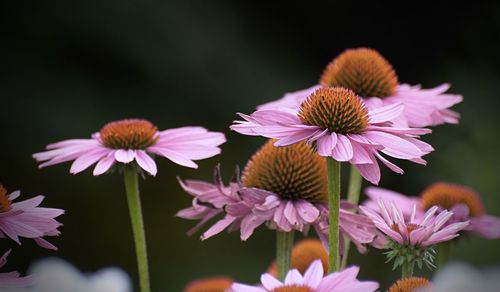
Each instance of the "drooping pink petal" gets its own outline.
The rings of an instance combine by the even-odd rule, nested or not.
[[[140,167],[149,173],[154,176],[156,175],[157,171],[156,163],[154,161],[145,151],[141,150],[137,150],[135,159]]]

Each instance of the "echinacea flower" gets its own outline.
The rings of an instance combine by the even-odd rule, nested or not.
[[[416,216],[416,207],[414,204],[412,213],[409,218],[405,218],[400,208],[392,201],[387,201],[378,199],[378,209],[372,209],[361,205],[360,208],[373,222],[377,228],[391,240],[386,248],[392,250],[387,253],[389,261],[394,259],[394,268],[407,264],[411,265],[411,273],[405,276],[410,276],[413,271],[413,266],[416,262],[420,268],[424,262],[429,267],[433,267],[433,253],[432,246],[439,243],[448,241],[458,236],[460,231],[466,228],[470,221],[458,222],[446,224],[453,215],[453,212],[445,210],[438,212],[439,208],[435,206],[431,208],[422,216]]]
[[[302,276],[298,270],[293,269],[288,272],[283,283],[268,273],[261,275],[261,282],[262,286],[254,286],[237,283],[233,284],[230,291],[235,292],[267,292],[290,291],[313,292],[333,292],[364,291],[368,292],[377,290],[379,286],[378,282],[368,281],[360,281],[356,278],[359,271],[359,267],[350,267],[340,272],[336,272],[325,276],[323,266],[320,260],[315,260]]]
[[[259,106],[258,110],[271,109],[298,109],[302,102],[319,87],[330,87],[339,86],[350,89],[365,100],[369,107],[377,107],[400,103],[404,105],[403,115],[394,119],[401,126],[419,127],[433,126],[448,123],[455,124],[459,122],[460,115],[449,108],[463,100],[462,95],[449,94],[445,92],[451,87],[448,83],[429,89],[422,89],[420,85],[399,84],[397,76],[391,64],[375,50],[366,48],[347,49],[331,61],[324,70],[318,85],[302,90],[285,94],[281,99]]]
[[[420,135],[429,134],[431,130],[419,128],[408,128],[392,127],[390,121],[399,116],[405,107],[401,104],[394,104],[374,109],[368,109],[361,100],[353,91],[338,87],[323,87],[318,89],[307,98],[301,105],[298,111],[272,110],[259,110],[248,116],[240,114],[244,121],[237,121],[231,126],[232,130],[248,135],[257,135],[277,139],[275,146],[286,146],[301,142],[314,143],[318,154],[325,157],[331,157],[337,161],[347,161],[356,166],[362,176],[373,184],[378,184],[380,177],[379,160],[393,171],[402,174],[403,170],[385,158],[382,154],[392,157],[425,164],[423,157],[434,149],[428,144],[419,140]]]
[[[40,167],[44,167],[74,160],[70,170],[72,174],[78,173],[97,163],[92,174],[97,176],[107,172],[116,162],[128,164],[134,161],[145,171],[154,176],[157,172],[156,164],[151,156],[158,155],[166,158],[180,165],[192,168],[197,168],[197,164],[193,160],[205,159],[221,153],[219,146],[226,141],[223,133],[210,132],[201,127],[184,127],[160,131],[150,121],[139,119],[125,119],[106,124],[98,133],[94,133],[90,139],[71,139],[48,145],[47,151],[34,154],[33,157],[40,163]]]
[[[432,284],[427,278],[421,277],[409,277],[411,278],[401,279],[397,281],[390,287],[389,286],[388,292],[416,292],[427,291],[431,286],[432,288]]]
[[[184,288],[183,292],[225,292],[231,287],[234,282],[231,278],[222,276],[218,277],[213,277],[198,279],[191,282]]]
[[[132,287],[131,282],[127,274],[119,268],[105,268],[94,273],[83,273],[65,261],[58,259],[45,259],[30,266],[30,272],[33,276],[29,288],[12,290],[12,292],[105,292],[132,292]]]
[[[9,288],[24,287],[28,286],[31,282],[31,276],[20,277],[20,276],[19,272],[15,271],[11,271],[13,272],[1,273],[0,274],[0,288]],[[8,250],[0,259],[0,268],[2,268],[7,262],[7,258],[12,250]]]
[[[219,233],[225,229],[234,230],[240,230],[242,240],[248,239],[256,228],[263,224],[267,224],[270,228],[288,232],[294,230],[302,232],[307,231],[309,226],[313,226],[322,238],[328,228],[326,198],[327,187],[326,176],[326,162],[314,152],[311,146],[305,143],[299,143],[286,147],[277,148],[273,146],[274,140],[270,140],[252,156],[243,171],[240,183],[238,177],[225,187],[220,178],[219,168],[215,172],[215,183],[211,184],[206,182],[189,180],[180,182],[184,190],[194,197],[192,207],[179,211],[176,216],[187,219],[201,220],[190,233],[194,232],[209,220],[219,214],[224,213],[225,217],[217,222],[203,234],[202,239],[206,239]],[[340,230],[359,246],[363,244],[371,243],[374,238],[375,227],[368,218],[363,215],[356,214],[350,210],[352,206],[343,203],[340,212]]]
[[[61,233],[58,229],[62,224],[53,219],[63,214],[65,210],[52,208],[39,207],[45,197],[40,195],[27,200],[16,202],[12,202],[20,196],[20,191],[15,191],[7,195],[7,190],[0,184],[0,237],[5,238],[9,238],[21,245],[20,237],[33,239],[39,246],[49,249],[57,250],[57,248],[42,237],[47,236],[57,236]]]
[[[414,205],[416,208],[416,212],[417,216],[422,216],[426,211],[435,206],[452,211],[453,215],[449,221],[450,223],[469,220],[470,224],[463,231],[471,233],[487,239],[500,239],[500,217],[486,214],[484,206],[478,193],[471,188],[456,184],[439,182],[431,185],[426,188],[419,197],[412,197],[386,189],[371,187],[367,188],[365,192],[370,199],[363,203],[365,206],[374,207],[378,199],[388,199],[396,202],[405,217],[410,217]]]

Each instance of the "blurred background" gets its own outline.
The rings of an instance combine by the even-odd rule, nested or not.
[[[30,154],[43,150],[46,144],[69,138],[86,138],[110,121],[131,117],[149,119],[161,129],[190,125],[199,125],[228,134],[222,155],[200,162],[198,170],[187,169],[158,158],[159,174],[141,181],[141,187],[153,291],[180,291],[189,280],[214,275],[227,275],[242,282],[255,283],[274,257],[274,233],[261,227],[247,242],[240,242],[238,233],[222,234],[203,242],[184,233],[196,223],[173,217],[177,211],[190,205],[191,199],[177,184],[176,177],[211,180],[213,167],[220,162],[225,180],[229,179],[236,164],[244,167],[248,157],[266,140],[232,133],[227,129],[237,112],[250,113],[256,105],[279,98],[284,92],[305,88],[316,83],[325,65],[346,48],[368,46],[379,50],[394,66],[401,82],[432,87],[447,81],[452,84],[451,92],[463,94],[464,102],[454,108],[462,114],[461,124],[435,127],[433,134],[424,138],[437,149],[428,158],[428,167],[401,163],[407,173],[402,176],[384,170],[380,185],[416,196],[427,185],[436,181],[456,182],[473,187],[481,194],[488,213],[500,215],[499,164],[500,123],[498,86],[500,77],[500,3],[478,6],[453,2],[453,12],[448,5],[436,3],[429,7],[419,2],[405,9],[382,5],[375,1],[360,3],[354,1],[293,3],[268,1],[263,5],[246,1],[131,1],[5,1],[0,11],[2,26],[0,96],[2,111],[0,154],[0,182],[11,191],[21,188],[24,199],[40,194],[47,196],[43,205],[65,209],[61,238],[48,238],[60,248],[58,252],[45,251],[26,239],[21,248],[6,240],[0,242],[1,249],[14,248],[4,272],[16,269],[24,273],[32,261],[49,256],[63,257],[84,271],[93,271],[106,266],[119,266],[136,280],[135,256],[122,179],[118,174],[93,177],[90,171],[74,176],[69,174],[69,163],[39,170]],[[462,240],[453,253],[453,259],[466,261],[478,267],[500,265],[499,242],[470,237]],[[362,266],[360,278],[379,280],[384,288],[397,277],[378,250],[371,250],[367,256],[352,255],[353,262]]]

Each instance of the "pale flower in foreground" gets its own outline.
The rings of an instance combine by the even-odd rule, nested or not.
[[[34,264],[30,269],[32,276],[32,282],[29,288],[12,290],[12,292],[132,292],[131,282],[127,274],[121,270],[116,268],[109,268],[103,269],[94,273],[82,273],[77,269],[68,263],[59,259],[46,259]]]
[[[197,164],[193,160],[205,159],[221,153],[219,146],[226,141],[224,134],[216,132],[210,132],[201,127],[184,127],[158,131],[157,127],[147,120],[135,119],[126,119],[106,124],[98,133],[94,133],[90,139],[78,139],[66,140],[56,143],[47,145],[47,151],[33,154],[34,158],[41,163],[39,167],[44,167],[70,161],[74,161],[69,172],[76,174],[97,163],[92,174],[97,176],[106,172],[117,162],[127,164],[135,161],[144,170],[154,176],[157,172],[157,167],[152,157],[156,155],[164,157],[180,165],[192,168],[197,168]]]
[[[339,272],[335,272],[326,276],[324,274],[323,266],[320,260],[315,260],[302,276],[297,269],[293,269],[288,272],[283,283],[268,273],[261,275],[261,282],[262,286],[254,286],[236,283],[232,285],[231,292],[261,292],[284,291],[324,292],[348,292],[361,291],[368,292],[377,290],[379,286],[378,282],[368,281],[360,281],[356,278],[359,271],[359,267],[351,267]]]

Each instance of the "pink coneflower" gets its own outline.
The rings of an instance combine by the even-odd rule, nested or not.
[[[179,211],[176,216],[187,219],[201,220],[190,233],[196,231],[203,224],[220,213],[224,213],[225,217],[217,222],[203,234],[202,239],[206,239],[215,235],[227,228],[231,230],[240,230],[242,240],[248,239],[253,233],[256,228],[263,224],[267,224],[271,228],[286,232],[296,230],[301,232],[306,231],[311,225],[325,241],[328,227],[328,209],[326,203],[327,184],[326,179],[326,165],[325,160],[315,153],[310,145],[303,143],[299,143],[286,147],[277,148],[273,146],[275,141],[270,140],[254,154],[245,167],[241,180],[241,184],[232,181],[227,187],[221,182],[218,167],[215,172],[215,184],[198,181],[181,181],[181,185],[185,191],[194,196],[192,207]],[[371,243],[375,235],[374,225],[363,215],[356,214],[349,209],[353,207],[345,202],[340,213],[340,229],[364,252],[363,244]]]
[[[368,281],[360,281],[356,278],[359,271],[359,267],[351,267],[340,272],[330,274],[325,277],[323,267],[319,259],[311,264],[303,276],[295,269],[289,271],[286,276],[285,280],[282,282],[271,275],[267,273],[261,276],[261,286],[254,286],[237,283],[233,284],[230,291],[235,292],[275,292],[286,291],[317,292],[364,291],[368,292],[377,290],[379,286],[378,282]]]
[[[474,190],[468,187],[449,183],[439,182],[431,185],[425,189],[419,197],[411,197],[389,190],[371,187],[366,189],[366,193],[370,199],[363,204],[367,206],[374,206],[379,198],[386,199],[390,199],[395,201],[406,217],[410,216],[413,206],[416,206],[416,214],[421,216],[427,210],[435,206],[452,211],[453,215],[449,221],[450,223],[469,220],[470,224],[463,230],[484,238],[493,239],[500,239],[500,217],[485,214],[484,206],[478,193]]]
[[[419,85],[399,84],[397,76],[390,63],[375,50],[364,48],[346,50],[328,64],[319,80],[319,84],[303,90],[286,94],[279,100],[262,105],[257,109],[277,109],[281,108],[298,109],[301,103],[318,88],[322,86],[330,87],[335,86],[341,86],[352,90],[366,101],[369,107],[377,107],[390,105],[396,103],[402,103],[404,107],[403,116],[393,119],[402,126],[419,127],[425,127],[448,123],[455,124],[459,122],[460,115],[449,108],[463,100],[462,96],[444,93],[451,87],[446,83],[431,89],[422,89]]]
[[[65,212],[61,209],[39,207],[45,196],[39,196],[26,200],[14,203],[13,201],[20,196],[20,191],[16,191],[8,195],[6,189],[0,184],[0,237],[6,238],[7,237],[15,241],[16,243],[21,244],[20,237],[29,238],[34,239],[39,246],[49,249],[57,250],[57,248],[42,237],[47,236],[57,236],[61,233],[56,229],[63,225],[54,219]]]
[[[14,288],[27,287],[31,282],[31,276],[20,277],[20,276],[19,272],[15,271],[11,271],[13,272],[1,273],[0,274],[0,288]],[[0,259],[0,268],[2,268],[7,262],[7,258],[12,250],[8,250]]]
[[[240,114],[245,121],[237,121],[230,128],[236,131],[248,135],[259,135],[270,138],[278,139],[274,146],[287,146],[303,141],[315,144],[317,152],[320,156],[331,157],[337,161],[347,161],[356,166],[362,176],[373,184],[378,184],[380,177],[380,171],[377,159],[381,161],[394,172],[403,173],[403,170],[385,158],[382,154],[396,158],[410,160],[417,163],[426,164],[422,157],[433,150],[430,145],[419,140],[419,136],[432,132],[428,129],[414,128],[404,128],[392,127],[390,121],[399,116],[404,108],[402,104],[395,104],[371,110],[366,107],[358,96],[351,90],[335,87],[324,87],[318,89],[303,102],[298,112],[279,110],[258,110],[249,116]]]
[[[424,262],[430,268],[434,267],[433,263],[434,257],[434,252],[431,247],[439,243],[448,241],[458,236],[460,231],[468,227],[469,221],[446,224],[454,214],[446,210],[439,212],[439,208],[435,206],[431,208],[421,217],[416,217],[416,205],[413,206],[413,210],[409,218],[405,218],[400,208],[392,201],[387,201],[380,199],[377,202],[379,207],[375,210],[364,206],[360,206],[361,210],[371,219],[377,228],[391,240],[386,248],[392,250],[386,253],[389,261],[394,259],[394,268],[401,265],[403,269],[403,278],[412,277],[414,264],[417,263],[420,268]]]
[[[150,121],[138,119],[126,119],[106,124],[98,133],[93,134],[91,139],[78,139],[66,140],[46,146],[48,151],[33,154],[33,156],[37,161],[42,162],[39,167],[44,167],[74,160],[70,170],[72,174],[78,173],[97,163],[92,174],[97,176],[106,172],[117,162],[128,164],[134,161],[143,169],[152,175],[156,175],[157,171],[156,164],[151,156],[155,154],[167,158],[180,165],[192,168],[197,168],[197,164],[193,160],[205,159],[221,153],[218,146],[226,141],[223,133],[210,132],[201,127],[184,127],[160,131]]]

